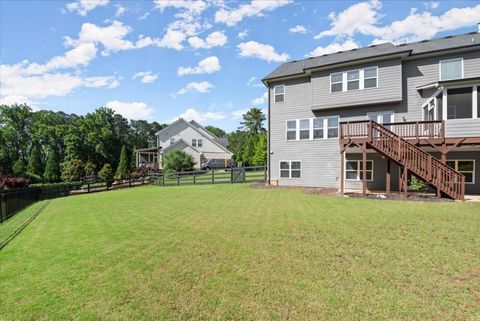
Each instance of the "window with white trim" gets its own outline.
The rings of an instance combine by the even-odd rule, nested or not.
[[[343,91],[343,73],[339,72],[341,73],[333,73],[330,75],[331,91],[332,92],[339,92]]]
[[[300,119],[299,122],[299,139],[301,140],[305,140],[310,139],[310,119]]]
[[[345,176],[346,180],[362,180],[363,176],[363,161],[361,160],[348,160],[350,161],[346,161],[345,168]],[[369,181],[373,181],[373,161],[371,160],[367,160],[366,163],[366,180]]]
[[[373,113],[368,113],[367,115],[367,119],[372,120],[378,123],[383,124],[393,123],[393,112],[375,112]]]
[[[203,145],[203,140],[202,139],[198,139],[197,142],[197,147],[202,147]]]
[[[378,67],[374,66],[376,67],[372,67],[366,68],[364,70],[364,88],[373,88],[377,87],[378,79]]]
[[[360,71],[358,70],[347,71],[347,91],[360,89]]]
[[[297,138],[296,131],[297,133],[297,121],[295,120],[288,120],[286,123],[286,139],[289,140],[296,140]]]
[[[301,162],[299,161],[280,161],[280,178],[301,178]]]
[[[192,139],[192,146],[195,147],[197,146],[197,140],[196,139]]]
[[[451,167],[465,176],[465,183],[468,184],[474,184],[475,182],[475,161],[473,160],[447,160],[446,164]]]
[[[444,80],[459,79],[463,78],[463,58],[458,58],[456,59],[443,60],[439,62],[440,68],[440,80]]]
[[[327,121],[327,137],[330,138],[336,138],[338,137],[339,117],[337,116],[329,116],[331,117],[326,117]]]
[[[322,117],[320,118],[313,118],[313,139],[321,139],[325,137],[324,134],[324,118]]]
[[[274,86],[274,102],[276,103],[285,101],[285,85],[276,85],[278,86]]]

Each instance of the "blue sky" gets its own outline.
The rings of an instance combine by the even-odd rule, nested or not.
[[[265,89],[259,80],[283,62],[388,41],[395,43],[420,40],[475,31],[480,20],[480,1],[368,1],[364,2],[344,1],[269,1],[235,2],[216,0],[182,1],[117,1],[109,0],[33,1],[4,1],[0,2],[0,98],[2,103],[27,102],[36,109],[62,110],[68,113],[84,114],[102,106],[111,107],[128,118],[154,120],[168,122],[180,116],[230,130],[237,128],[242,114],[251,107],[266,108]]]

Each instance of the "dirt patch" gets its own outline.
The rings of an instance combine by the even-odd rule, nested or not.
[[[366,198],[370,199],[389,200],[399,200],[410,201],[433,202],[453,202],[453,200],[446,198],[439,198],[435,195],[423,194],[410,194],[406,196],[399,194],[393,193],[391,194],[367,194]],[[362,193],[345,193],[343,197],[365,198]]]

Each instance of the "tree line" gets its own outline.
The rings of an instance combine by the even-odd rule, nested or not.
[[[85,115],[68,114],[60,111],[51,111],[45,110],[33,111],[28,105],[0,105],[0,175],[28,177],[34,182],[46,182],[71,181],[87,175],[97,175],[105,178],[124,177],[135,170],[135,148],[156,147],[156,132],[168,125],[142,120],[128,120],[110,109],[103,107]],[[218,127],[206,126],[208,130],[220,137],[226,137],[230,142],[230,149],[234,154],[235,161],[244,165],[264,165],[266,161],[266,130],[262,127],[265,117],[260,109],[253,108],[243,116],[242,126],[236,131],[228,133]]]

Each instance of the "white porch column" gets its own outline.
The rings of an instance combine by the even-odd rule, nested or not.
[[[448,104],[447,99],[448,99],[447,94],[447,89],[445,88],[443,88],[442,97],[442,120],[447,120],[447,108]]]
[[[477,91],[478,86],[476,85],[473,86],[472,97],[472,114],[473,112],[472,118],[478,118],[478,107],[479,109],[478,102],[478,97],[477,99],[478,93],[478,89]]]

